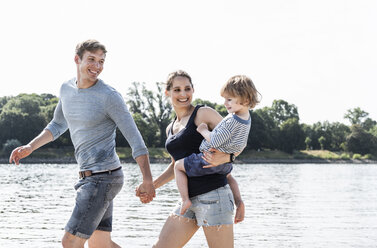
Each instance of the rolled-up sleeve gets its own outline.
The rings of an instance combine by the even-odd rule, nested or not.
[[[53,136],[54,140],[55,140],[65,132],[68,128],[68,126],[63,114],[61,101],[59,100],[54,112],[54,116],[50,123],[45,127],[45,130],[47,130],[51,132]]]
[[[122,97],[118,92],[114,92],[111,96],[108,97],[106,105],[106,110],[108,115],[115,123],[131,147],[132,151],[132,156],[134,159],[139,156],[148,154],[148,151],[143,139],[135,123],[133,118],[128,109]]]

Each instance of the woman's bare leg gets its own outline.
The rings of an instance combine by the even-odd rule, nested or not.
[[[234,248],[234,241],[233,224],[229,224],[231,225],[211,226],[206,226],[208,227],[203,226],[203,228],[207,241],[209,248]]]
[[[184,246],[191,238],[199,228],[196,224],[195,220],[192,220],[187,218],[181,217],[174,215],[170,215],[166,221],[160,233],[157,243],[152,247],[157,248],[180,248]]]

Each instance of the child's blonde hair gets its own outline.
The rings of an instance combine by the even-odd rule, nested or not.
[[[238,98],[238,99],[242,105],[246,105],[251,109],[255,107],[260,101],[259,97],[260,93],[257,90],[251,79],[244,75],[237,75],[232,77],[231,77],[223,87],[222,86],[221,92],[221,96],[224,97],[229,96],[233,97]]]

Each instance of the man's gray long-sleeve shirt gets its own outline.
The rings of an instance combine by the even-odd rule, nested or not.
[[[120,162],[115,150],[115,143],[116,127],[118,127],[132,148],[132,156],[135,158],[141,155],[148,154],[147,149],[140,133],[121,95],[114,89],[99,79],[96,84],[89,88],[85,89],[78,88],[76,84],[76,77],[62,84],[60,91],[60,100],[55,110],[53,119],[45,128],[53,134],[54,140],[64,133],[69,128],[71,137],[75,150],[75,157],[80,167],[80,171],[87,170],[91,170],[95,172],[114,169],[120,166]]]

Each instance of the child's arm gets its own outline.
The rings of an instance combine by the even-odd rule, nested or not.
[[[197,128],[197,130],[209,143],[211,139],[210,137],[211,133],[208,129],[208,125],[204,123],[201,123]]]
[[[228,182],[233,194],[235,202],[236,208],[236,213],[234,221],[235,224],[242,222],[244,220],[245,212],[245,207],[241,197],[240,191],[238,185],[238,184],[231,174],[228,174],[227,177]]]

